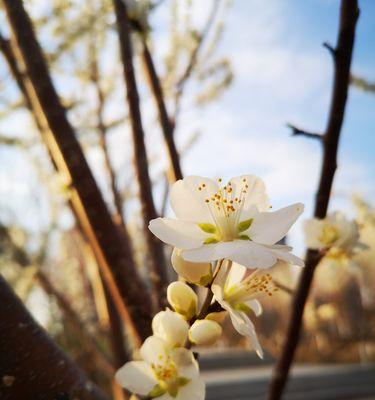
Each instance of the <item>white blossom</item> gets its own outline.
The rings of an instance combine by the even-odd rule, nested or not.
[[[193,262],[210,262],[222,259],[228,259],[250,268],[268,268],[275,264],[278,259],[298,265],[303,265],[303,261],[290,253],[291,248],[275,244],[283,238],[299,216],[303,211],[303,205],[298,203],[274,212],[269,212],[269,205],[263,181],[252,174],[231,179],[225,187],[211,179],[195,176],[190,176],[176,182],[171,189],[171,205],[178,219],[158,218],[150,221],[149,228],[159,239],[182,250],[182,255],[185,260]]]
[[[117,371],[116,375],[116,379],[119,384],[133,393],[143,396],[147,396],[161,400],[204,400],[205,396],[205,385],[199,374],[199,367],[191,351],[184,348],[173,348],[161,338],[154,336],[150,336],[143,344],[140,350],[142,361],[130,361]]]
[[[349,254],[358,247],[362,247],[359,241],[359,234],[358,227],[355,221],[347,219],[343,213],[339,212],[336,212],[323,219],[317,219],[315,218],[304,221],[304,227],[305,241],[308,248],[315,249],[327,249],[334,248],[339,249]]]
[[[272,283],[271,275],[259,275],[258,270],[246,276],[247,268],[235,263],[225,262],[221,267],[216,277],[213,282],[211,290],[214,294],[214,298],[229,314],[234,327],[240,334],[249,338],[253,347],[261,358],[263,357],[263,352],[258,340],[254,326],[249,316],[252,313],[258,316],[262,313],[262,308],[258,299],[266,295],[272,296],[272,294],[276,289]]]

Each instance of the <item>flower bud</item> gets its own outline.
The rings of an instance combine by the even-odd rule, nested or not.
[[[152,324],[152,328],[154,335],[162,339],[168,343],[172,347],[180,347],[184,346],[187,340],[188,334],[189,326],[182,316],[177,313],[170,310],[171,309],[166,309],[166,311],[162,311],[156,314],[153,319]]]
[[[174,309],[178,313],[184,316],[188,321],[197,314],[198,306],[198,298],[195,292],[186,283],[179,281],[171,283],[168,287],[167,292],[167,298],[169,303]]]
[[[211,345],[215,343],[222,334],[222,329],[220,325],[216,322],[211,320],[196,320],[191,327],[189,331],[189,338],[192,343],[199,345]]]
[[[184,260],[181,254],[181,250],[177,248],[174,248],[171,259],[172,265],[177,274],[183,278],[187,281],[193,283],[197,285],[205,286],[212,282],[212,269],[210,263],[197,263],[191,262]]]

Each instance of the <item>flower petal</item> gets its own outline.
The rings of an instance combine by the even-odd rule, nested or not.
[[[274,212],[263,212],[256,215],[253,222],[248,231],[244,232],[247,235],[254,241],[258,243],[271,245],[282,239],[287,233],[304,209],[304,205],[300,203],[296,203],[296,204],[289,206]]]
[[[261,315],[263,310],[261,305],[259,301],[255,299],[253,299],[245,302],[246,305],[251,308],[251,309],[257,317]]]
[[[273,252],[264,246],[258,244],[248,240],[237,240],[230,242],[224,242],[216,244],[216,252],[218,256],[217,258],[226,258],[242,265],[248,268],[268,268],[272,266],[276,263],[277,259]]]
[[[209,236],[205,233],[195,224],[191,222],[165,218],[158,218],[150,221],[149,228],[153,234],[166,243],[182,249],[193,249],[202,246],[205,239]]]
[[[242,218],[252,206],[256,206],[258,210],[262,212],[269,210],[269,201],[264,182],[261,178],[253,175],[243,175],[238,177],[230,179],[234,193],[233,198],[243,198],[243,210],[241,214],[241,221],[247,218]],[[242,193],[245,188],[246,193]],[[249,186],[246,189],[245,185]]]
[[[179,314],[170,310],[171,309],[166,309],[166,311],[161,311],[155,315],[152,321],[152,328],[154,335],[162,339],[167,343],[170,348],[184,346],[186,342],[188,336],[189,326],[185,319]]]
[[[181,254],[184,259],[191,262],[207,262],[216,261],[219,257],[216,251],[216,247],[218,246],[217,242],[216,244],[212,244],[202,245],[201,247],[193,249],[189,249],[183,250]]]
[[[240,282],[241,282],[244,277],[246,272],[248,269],[242,265],[241,265],[237,263],[232,263],[227,279],[226,285],[226,289],[228,289]]]
[[[145,340],[140,349],[140,353],[143,360],[150,364],[154,363],[155,364],[160,364],[160,357],[166,357],[168,350],[168,344],[164,340],[159,337],[155,336],[150,336]]]
[[[157,380],[150,366],[146,363],[142,361],[132,361],[127,363],[121,368],[116,372],[115,379],[120,385],[128,390],[133,393],[141,395],[148,395],[157,383]]]
[[[303,267],[304,265],[304,261],[290,252],[290,247],[285,245],[285,249],[279,247],[275,248],[274,246],[268,246],[269,249],[275,254],[277,258],[286,262],[290,264],[299,266]]]
[[[177,400],[204,400],[205,398],[205,384],[201,377],[197,376],[198,377],[193,378],[186,386],[180,387],[177,398]]]
[[[183,179],[178,181],[172,186],[170,198],[172,208],[177,217],[177,218],[188,221],[199,222],[213,222],[211,215],[205,201],[205,199],[213,196],[219,189],[218,184],[214,181],[207,178],[196,176],[188,176]]]
[[[255,328],[253,324],[247,315],[243,312],[232,311],[230,313],[230,317],[233,325],[237,332],[246,337],[249,338],[250,342],[260,358],[263,358],[263,351],[258,340],[256,333]]]

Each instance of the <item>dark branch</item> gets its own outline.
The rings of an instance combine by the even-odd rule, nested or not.
[[[327,42],[324,42],[322,45],[328,50],[334,59],[335,59],[337,54],[337,50],[331,45]]]
[[[341,0],[339,31],[335,53],[335,61],[334,80],[329,117],[324,137],[323,150],[323,161],[321,169],[319,185],[315,203],[314,217],[321,219],[326,217],[335,172],[337,167],[337,154],[341,129],[344,117],[350,78],[350,70],[356,25],[359,13],[357,0]],[[293,301],[286,337],[281,356],[278,360],[271,381],[267,400],[277,400],[281,398],[298,343],[299,339],[304,308],[312,282],[315,269],[322,257],[318,251],[309,249],[306,255],[306,260]]]
[[[287,123],[287,127],[289,127],[292,131],[292,135],[295,136],[303,136],[314,139],[323,140],[324,136],[318,133],[314,133],[303,130],[289,123]]]
[[[67,398],[78,398],[84,400],[108,400],[107,396],[90,381],[86,377],[82,370],[65,355],[48,336],[44,330],[35,322],[22,303],[2,277],[0,275],[0,350],[1,354],[0,361],[0,368],[1,376],[8,376],[9,385],[0,384],[0,398],[4,399],[49,398],[57,398],[60,393],[65,393]]]
[[[154,291],[154,295],[158,308],[163,308],[165,304],[165,300],[166,288],[168,281],[166,262],[162,243],[154,236],[148,228],[149,221],[158,217],[153,199],[152,188],[148,167],[148,162],[145,141],[145,137],[141,115],[140,106],[140,102],[133,61],[133,50],[131,36],[131,22],[128,18],[126,4],[121,0],[113,0],[116,17],[117,27],[119,38],[120,50],[123,67],[124,78],[126,85],[126,92],[133,140],[134,160],[140,195],[145,236],[149,254],[149,260],[152,271],[152,282]]]

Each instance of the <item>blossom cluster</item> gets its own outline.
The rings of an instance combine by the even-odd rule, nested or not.
[[[178,181],[172,186],[170,200],[176,218],[160,218],[150,221],[149,228],[160,240],[174,247],[171,259],[172,265],[180,279],[170,284],[167,291],[167,296],[170,307],[156,314],[152,322],[153,335],[144,342],[140,350],[141,360],[128,362],[116,374],[117,381],[129,391],[148,398],[188,400],[205,398],[205,385],[199,374],[199,365],[190,347],[213,345],[222,335],[221,323],[228,315],[237,333],[248,338],[257,355],[263,358],[263,351],[258,339],[252,319],[262,314],[262,307],[259,300],[265,296],[272,296],[277,289],[270,275],[261,271],[273,266],[280,260],[303,267],[303,261],[291,253],[292,248],[279,243],[303,211],[303,205],[299,203],[272,212],[262,179],[250,174],[231,179],[225,186],[220,180],[216,181],[206,178],[190,176]],[[207,293],[205,301],[200,307],[196,292],[192,289],[193,285],[204,287]]]
[[[335,212],[322,219],[315,218],[304,220],[304,226],[305,240],[307,247],[311,249],[319,250],[324,254],[323,261],[325,262],[334,263],[351,266],[353,257],[361,250],[367,247],[360,242],[359,228],[356,221],[348,219],[342,212]]]

